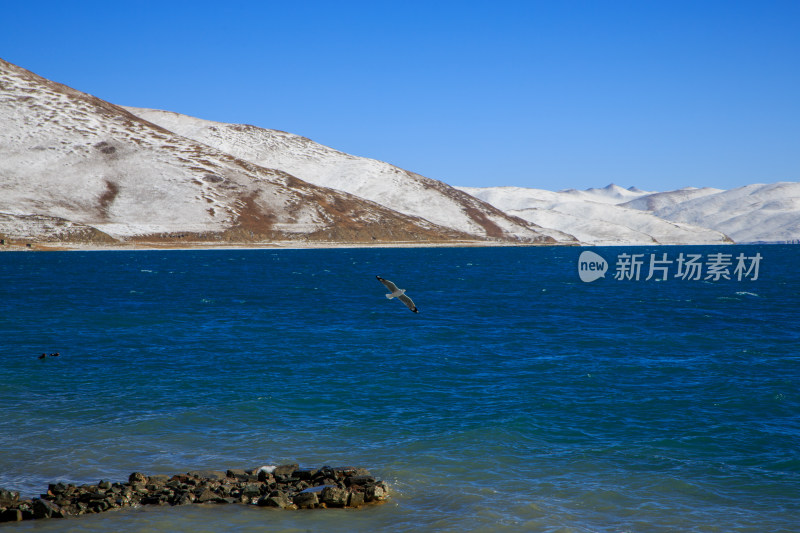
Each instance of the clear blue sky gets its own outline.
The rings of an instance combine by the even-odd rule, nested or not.
[[[1,5],[0,57],[47,77],[118,104],[165,109],[217,121],[246,123],[293,132],[352,154],[380,159],[454,185],[482,186],[511,185],[552,189],[585,188],[613,183],[653,190],[667,190],[690,185],[731,188],[755,182],[800,181],[800,1],[557,1],[293,1],[238,2],[115,1],[31,2],[7,0]]]

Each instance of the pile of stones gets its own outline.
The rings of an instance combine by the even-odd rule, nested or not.
[[[301,469],[296,465],[282,465],[251,470],[196,471],[171,476],[163,475],[147,476],[138,472],[131,473],[127,483],[114,483],[102,480],[97,485],[50,484],[47,493],[38,498],[20,500],[19,493],[0,489],[0,522],[4,522],[49,518],[64,518],[142,505],[232,504],[246,504],[285,509],[352,508],[384,501],[389,497],[387,484],[374,478],[364,468],[324,466],[318,469]]]

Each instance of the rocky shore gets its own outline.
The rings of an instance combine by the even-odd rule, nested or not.
[[[324,466],[318,469],[300,469],[297,465],[263,466],[255,470],[195,471],[171,476],[163,475],[147,476],[138,472],[132,473],[126,483],[102,481],[95,485],[50,484],[47,493],[38,498],[20,499],[18,492],[0,489],[0,522],[50,518],[65,518],[142,505],[233,504],[243,504],[286,509],[355,508],[389,499],[387,483],[375,479],[365,468]]]

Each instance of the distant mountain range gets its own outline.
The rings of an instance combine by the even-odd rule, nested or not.
[[[790,242],[800,240],[800,182],[781,182],[772,184],[756,184],[729,190],[706,188],[686,188],[665,192],[643,191],[635,188],[625,189],[613,184],[601,189],[553,191],[510,187],[459,188],[507,212],[543,226],[553,228],[573,235],[583,243],[599,245],[634,244],[702,244],[772,242]]]
[[[477,188],[455,187],[382,162],[346,154],[290,133],[248,126],[213,122],[165,111],[121,107],[48,80],[0,59],[0,239],[14,243],[196,245],[272,243],[377,244],[419,243],[580,244],[698,244],[761,241],[790,241],[800,238],[800,183],[753,185],[732,190],[688,189],[666,192],[648,192],[611,185],[603,189],[552,191],[506,187]]]

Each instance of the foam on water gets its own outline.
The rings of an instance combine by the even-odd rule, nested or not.
[[[580,249],[563,248],[37,253],[0,253],[0,486],[35,495],[53,481],[88,482],[125,479],[131,471],[169,474],[198,469],[248,468],[294,461],[306,466],[354,464],[367,467],[393,486],[389,504],[357,511],[277,512],[236,506],[135,510],[60,522],[33,522],[11,527],[49,531],[257,531],[268,522],[273,531],[633,531],[793,531],[800,508],[800,397],[799,332],[800,286],[794,277],[794,246],[759,247],[764,258],[759,281],[688,282],[579,281],[575,266]],[[420,315],[386,301],[376,274],[392,279],[412,293]],[[62,356],[38,361],[37,354],[56,351]]]

